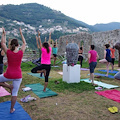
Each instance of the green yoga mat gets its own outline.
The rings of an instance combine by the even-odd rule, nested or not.
[[[44,74],[43,77],[40,77],[40,73],[26,73],[32,76],[37,77],[43,79],[44,79]]]
[[[58,94],[47,88],[46,87],[46,92],[43,92],[43,90],[44,86],[39,83],[35,83],[37,84],[29,84],[24,86],[32,88],[32,90],[38,97],[43,98],[53,96],[59,95]]]

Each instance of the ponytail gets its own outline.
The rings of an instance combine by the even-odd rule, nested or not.
[[[16,39],[12,39],[10,44],[11,46],[10,47],[11,51],[14,51],[15,49],[16,46],[17,48],[18,44],[18,40]]]
[[[49,45],[47,42],[44,42],[43,45],[43,47],[45,47],[47,51],[48,54],[50,52]]]
[[[14,51],[15,49],[15,44],[11,45],[11,51]]]

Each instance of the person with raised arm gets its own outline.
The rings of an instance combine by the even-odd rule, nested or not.
[[[20,29],[19,29],[23,44],[22,45],[21,50],[18,50],[18,45],[19,47],[18,40],[16,39],[12,39],[10,43],[10,49],[7,48],[6,43],[6,35],[5,30],[6,29],[2,28],[3,32],[2,35],[1,44],[3,49],[7,56],[8,66],[5,73],[1,75],[0,76],[0,86],[6,87],[10,89],[12,95],[11,100],[11,104],[10,113],[13,113],[15,111],[14,106],[16,102],[19,88],[22,81],[22,76],[21,65],[23,54],[25,51],[26,46],[26,42],[22,33],[21,27]],[[9,81],[12,81],[12,85],[6,84],[8,83],[5,83]]]
[[[4,58],[5,52],[3,50],[1,46],[1,41],[0,44],[0,74],[4,73],[3,72],[3,66],[4,68],[3,60],[3,56]]]
[[[112,65],[111,63],[112,68],[112,72],[114,70],[114,66],[115,58],[115,48],[113,44],[113,41],[111,41],[111,43],[112,47],[110,47],[111,55],[112,63],[111,61]]]
[[[57,39],[54,41],[56,42],[55,44],[53,40],[52,43],[52,53],[54,61],[53,67],[54,65],[55,67],[55,64],[57,56],[58,47],[57,43]]]
[[[45,77],[45,82],[43,91],[46,92],[46,90],[48,83],[48,79],[51,68],[51,52],[50,41],[51,43],[50,38],[48,42],[43,42],[43,43],[42,45],[40,37],[40,33],[38,30],[38,38],[40,43],[41,55],[41,65],[36,67],[31,70],[32,73],[39,73],[43,72]]]
[[[108,76],[109,72],[109,65],[113,63],[111,63],[112,61],[111,56],[111,52],[109,48],[111,46],[109,44],[105,44],[105,49],[107,50],[104,50],[104,59],[98,61],[101,63],[106,63],[106,68],[107,72],[106,77]]]
[[[78,56],[78,60],[80,63],[80,64],[82,68],[83,56],[83,46],[84,45],[80,46],[80,42],[78,43],[79,49]]]

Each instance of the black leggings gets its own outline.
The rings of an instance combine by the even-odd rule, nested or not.
[[[37,73],[38,70],[44,70],[45,68],[46,71],[45,82],[48,82],[48,79],[51,68],[51,65],[44,64],[40,64],[42,65],[36,67],[31,70],[32,73]]]

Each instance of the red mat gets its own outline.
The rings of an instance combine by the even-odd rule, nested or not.
[[[94,92],[97,93],[97,94],[105,97],[109,99],[113,99],[112,100],[117,102],[120,103],[120,91],[119,91],[115,89],[111,90],[102,91],[96,92],[98,91]]]

